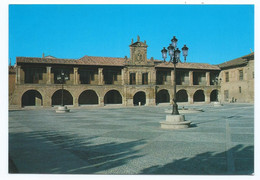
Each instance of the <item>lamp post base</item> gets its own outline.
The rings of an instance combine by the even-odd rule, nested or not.
[[[192,121],[185,121],[185,116],[183,115],[166,115],[166,121],[162,121],[160,122],[162,130],[163,129],[181,129],[188,128],[190,126],[191,122]]]
[[[63,113],[70,112],[70,109],[67,108],[67,106],[59,106],[57,110],[56,109],[56,113]]]

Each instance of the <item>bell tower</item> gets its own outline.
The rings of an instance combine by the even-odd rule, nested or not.
[[[147,63],[147,47],[148,47],[146,43],[146,41],[142,42],[141,43],[140,38],[141,37],[137,36],[137,41],[135,42],[133,42],[133,38],[131,44],[130,46],[129,44],[130,50],[130,61],[132,65],[146,65]]]

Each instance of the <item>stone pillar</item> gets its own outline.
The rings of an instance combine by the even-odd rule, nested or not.
[[[51,84],[51,68],[49,65],[47,68],[46,66],[46,70],[47,74],[46,72],[47,76],[47,79],[46,84]]]
[[[103,71],[103,68],[98,68],[98,85],[104,85]],[[104,106],[104,101],[103,104]]]
[[[99,97],[99,106],[104,106],[104,97]]]
[[[206,72],[206,86],[210,86],[210,72]]]
[[[193,86],[193,71],[189,71],[189,86]]]
[[[171,84],[173,87],[174,83],[174,70],[171,70]]]
[[[151,72],[151,84],[154,85],[156,84],[156,71],[154,68]]]
[[[141,72],[138,72],[136,73],[136,85],[141,85],[142,84],[142,77],[141,76],[143,76],[141,75]],[[141,78],[140,77],[141,77]]]
[[[73,105],[74,107],[78,107],[79,105],[78,100],[79,99],[75,97],[75,99],[73,96]]]
[[[206,93],[204,93],[205,95],[205,103],[210,103],[210,94]]]
[[[21,66],[16,66],[16,84],[21,84]]]
[[[188,95],[188,101],[191,105],[192,104],[194,103],[193,99],[193,95],[194,94],[190,93]]]
[[[77,67],[74,67],[74,85],[78,85],[79,84],[79,80],[78,69]]]
[[[124,85],[125,85],[125,69],[123,69],[125,68],[121,69],[121,82],[122,80],[121,84]]]

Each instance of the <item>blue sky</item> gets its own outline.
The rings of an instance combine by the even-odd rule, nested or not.
[[[87,55],[91,56],[118,57],[130,56],[129,46],[133,37],[136,42],[138,34],[142,41],[146,40],[148,47],[147,56],[150,58],[161,59],[161,49],[168,46],[174,34],[178,40],[178,47],[182,48],[185,43],[189,48],[189,54],[187,58],[187,62],[197,62],[214,64],[218,64],[250,53],[250,47],[254,52],[254,5],[9,5],[9,57],[14,65],[16,56],[37,57],[41,57],[42,53],[59,58],[69,58],[76,59]]]

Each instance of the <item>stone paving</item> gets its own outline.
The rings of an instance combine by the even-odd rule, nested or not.
[[[71,113],[61,114],[55,113],[54,109],[42,109],[15,111],[9,111],[9,172],[14,173],[24,173],[73,174],[149,174],[212,175],[224,175],[228,174],[247,175],[254,173],[254,106],[250,104],[226,104],[220,107],[215,107],[211,104],[206,105],[188,105],[184,107],[203,109],[202,113],[185,114],[185,119],[193,122],[191,128],[179,130],[164,130],[160,128],[160,121],[164,121],[166,117],[165,110],[172,109],[169,105],[150,107],[123,107],[85,108],[71,109]]]

